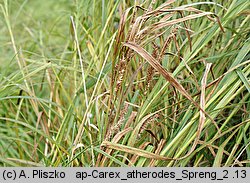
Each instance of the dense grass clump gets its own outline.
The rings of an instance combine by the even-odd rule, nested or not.
[[[250,2],[245,0],[215,1],[184,1],[138,0],[134,1],[112,0],[38,1],[2,0],[0,12],[0,123],[0,166],[176,166],[250,166],[250,160],[250,37],[250,16],[249,12]]]

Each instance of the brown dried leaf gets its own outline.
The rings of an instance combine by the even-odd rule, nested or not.
[[[138,45],[134,43],[128,42],[129,43],[124,43],[124,46],[126,46],[135,51],[140,55],[155,69],[172,85],[183,95],[189,100],[196,106],[200,109],[199,104],[196,103],[184,88],[171,74],[162,67],[158,61],[154,58],[144,49]]]
[[[124,30],[126,21],[129,13],[131,9],[132,8],[128,8],[123,14],[120,19],[119,25],[118,32],[116,39],[116,45],[115,43],[114,53],[115,57],[113,58],[116,58],[118,50],[119,50],[119,46],[121,42],[124,38]]]
[[[204,13],[192,14],[194,15],[189,15],[185,17],[173,20],[172,20],[165,22],[158,22],[153,25],[152,26],[152,30],[154,30],[154,31],[165,27],[168,26],[176,24],[187,21],[188,20],[195,19],[200,17],[210,15],[214,13],[208,12],[202,12]]]
[[[119,140],[125,135],[129,132],[133,130],[133,129],[134,128],[131,127],[127,128],[116,134],[112,140],[112,143],[118,143]],[[105,162],[107,161],[108,157],[106,156],[104,156],[102,160],[99,162],[102,162],[100,166],[102,167],[105,166]],[[112,151],[112,149],[107,149],[106,152],[107,154],[111,155]]]
[[[119,144],[106,141],[105,140],[102,144],[102,146],[104,146],[108,148],[113,149],[120,151],[126,152],[132,154],[133,154],[147,158],[151,159],[162,160],[173,160],[173,158],[170,158],[159,155],[136,148],[132,147]]]
[[[159,145],[158,143],[157,150],[156,148],[155,154],[160,154],[160,153],[164,146],[166,142],[166,140],[165,139],[161,139]],[[154,159],[152,159],[149,164],[148,167],[154,167],[156,160]]]
[[[138,155],[133,155],[129,164],[129,166],[131,166],[135,164],[139,157]],[[146,149],[147,146],[151,144],[151,142],[145,142],[139,146],[139,149],[143,149],[142,150]]]

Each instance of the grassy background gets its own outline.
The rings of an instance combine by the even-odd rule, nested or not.
[[[172,11],[152,12],[145,21],[138,18],[158,8],[166,1],[150,1],[100,0],[60,0],[56,1],[0,0],[1,7],[0,14],[0,166],[250,166],[250,113],[250,82],[250,65],[249,14],[250,2],[245,0],[215,1],[174,1],[167,9]],[[198,14],[187,7],[193,7],[205,12],[211,12],[210,19],[204,16],[166,26],[159,23],[171,21]],[[178,10],[173,9],[187,4],[191,5]],[[160,66],[155,66],[150,54]],[[160,29],[154,30],[157,25],[162,25]],[[173,12],[168,21],[166,17]],[[165,77],[171,72],[170,79]],[[139,34],[145,28],[147,32]],[[225,31],[220,28],[220,23]]]

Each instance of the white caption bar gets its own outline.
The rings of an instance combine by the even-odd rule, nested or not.
[[[227,183],[231,182],[236,183],[236,181],[242,183],[246,182],[250,183],[250,168],[133,168],[113,168],[115,167],[109,168],[59,168],[4,168],[3,166],[0,170],[0,183],[19,182],[23,182],[27,183],[32,182],[60,183],[65,182],[73,183],[78,182],[89,182],[93,183],[108,182],[108,183],[115,182],[134,182],[143,183],[148,182],[152,183],[163,182],[179,183],[186,182],[197,182],[201,183],[201,181],[210,182],[225,182]]]

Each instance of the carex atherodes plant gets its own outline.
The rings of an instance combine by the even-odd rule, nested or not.
[[[1,166],[148,166],[250,166],[250,138],[249,134],[250,112],[250,65],[249,12],[250,2],[243,0],[218,1],[138,0],[131,1],[79,0],[72,1],[61,0],[57,2],[21,1],[1,0],[0,51],[0,162]]]

